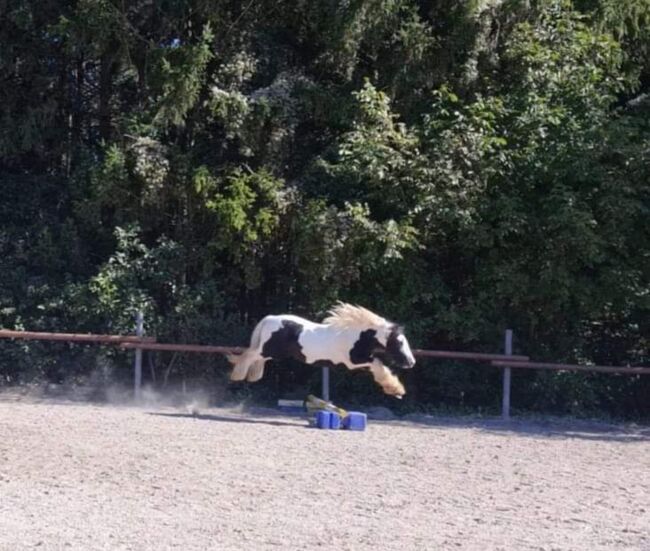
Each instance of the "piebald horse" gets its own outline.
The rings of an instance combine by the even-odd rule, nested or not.
[[[401,398],[405,393],[404,386],[385,364],[393,364],[402,368],[412,368],[416,361],[401,327],[362,307],[339,302],[328,314],[321,324],[293,315],[270,315],[263,318],[253,330],[249,347],[241,354],[227,357],[233,366],[230,380],[255,382],[262,378],[266,362],[272,359],[278,360],[293,358],[307,364],[341,364],[350,369],[367,368],[386,394]]]

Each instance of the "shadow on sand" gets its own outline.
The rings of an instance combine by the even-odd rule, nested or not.
[[[622,423],[618,424],[595,420],[587,420],[551,417],[545,418],[519,418],[506,421],[499,418],[457,417],[439,417],[427,415],[407,415],[402,418],[388,421],[372,421],[376,423],[386,423],[404,426],[411,426],[428,427],[440,429],[472,429],[486,433],[507,436],[516,436],[538,438],[553,438],[576,439],[607,442],[634,443],[650,442],[650,426]]]
[[[630,443],[650,443],[650,425],[616,424],[600,421],[559,418],[534,418],[514,419],[507,421],[492,417],[454,417],[410,414],[392,419],[376,419],[369,416],[369,425],[378,425],[400,427],[443,429],[469,429],[509,437],[513,436],[534,438],[565,439],[576,439],[607,442]],[[263,408],[247,410],[237,414],[179,413],[150,412],[150,415],[232,423],[255,424],[266,424],[272,426],[287,426],[311,429],[316,427],[309,425],[307,415],[290,415],[270,409]]]
[[[554,439],[569,439],[636,444],[650,442],[650,425],[598,420],[575,419],[566,417],[540,416],[515,417],[508,421],[493,417],[410,414],[398,417],[382,407],[384,414],[390,414],[387,419],[372,414],[373,408],[368,408],[368,426],[379,425],[412,428],[428,428],[442,430],[468,429],[496,435]],[[271,426],[299,427],[309,429],[315,428],[306,415],[290,414],[266,407],[249,406],[240,411],[224,410],[224,414],[216,413],[194,413],[186,411],[164,412],[149,412],[148,415],[242,424],[265,424]],[[57,386],[54,390],[37,387],[29,387],[14,389],[0,389],[0,401],[9,402],[60,405],[83,404],[107,406],[133,406],[132,400],[125,399],[115,402],[108,401],[106,396],[94,394],[86,389],[70,391]],[[157,400],[154,404],[144,405],[145,408],[168,407],[181,407],[182,398]]]
[[[176,418],[185,418],[198,420],[245,424],[264,424],[272,426],[286,426],[306,428],[313,428],[307,425],[307,419],[299,418],[289,418],[283,415],[276,415],[282,419],[269,419],[270,415],[267,414],[263,417],[255,417],[249,413],[243,414],[244,416],[239,417],[227,415],[222,415],[195,413],[176,413],[150,412],[149,415],[156,416]]]

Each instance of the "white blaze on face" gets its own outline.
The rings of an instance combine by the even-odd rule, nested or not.
[[[400,343],[401,349],[403,353],[407,359],[409,363],[411,368],[415,363],[415,359],[409,345],[408,341],[404,335],[398,335],[398,342]]]

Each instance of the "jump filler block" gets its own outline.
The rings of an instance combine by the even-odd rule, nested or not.
[[[331,421],[334,414],[328,411],[318,411],[316,414],[316,426],[320,429],[330,429]]]
[[[343,428],[346,429],[356,431],[364,431],[367,425],[367,416],[365,413],[357,412],[349,412],[348,416],[343,419]]]
[[[348,411],[342,408],[336,406],[330,402],[319,398],[313,395],[309,395],[305,401],[305,406],[310,415],[314,415],[315,426],[321,429],[344,429],[356,431],[364,431],[367,424],[367,418],[366,414],[360,412]]]
[[[316,414],[316,426],[321,429],[337,429],[341,428],[356,431],[361,431],[365,430],[367,423],[367,418],[366,414],[358,412],[350,412],[343,418],[337,413],[326,411],[318,411]]]

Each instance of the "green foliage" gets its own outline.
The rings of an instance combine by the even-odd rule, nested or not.
[[[237,253],[241,256],[250,250],[251,245],[272,235],[279,222],[278,211],[280,204],[279,192],[283,183],[264,170],[248,174],[237,168],[226,177],[222,189],[206,201],[206,207],[216,214],[221,226],[219,246],[225,249],[242,249]],[[197,174],[197,190],[206,191],[208,177]]]
[[[648,3],[644,0],[554,0],[495,2],[384,0],[225,4],[221,2],[119,3],[112,0],[46,1],[9,2],[0,19],[0,187],[0,326],[63,331],[132,332],[134,312],[144,310],[148,331],[162,340],[243,344],[255,322],[268,313],[288,311],[317,318],[337,299],[360,303],[404,323],[415,347],[496,350],[506,327],[514,328],[518,349],[541,360],[647,364],[650,329],[650,85]],[[647,380],[531,372],[517,378],[517,406],[542,411],[649,415]],[[403,409],[453,408],[495,411],[499,394],[499,372],[483,367],[432,362],[404,376],[409,390]],[[127,364],[119,352],[1,343],[0,374],[11,381],[90,376],[94,370]],[[152,355],[153,374],[214,380],[215,367],[198,358]],[[261,399],[314,384],[315,378],[279,366],[253,393]],[[383,401],[364,374],[335,374],[337,398]]]
[[[209,24],[206,24],[197,44],[183,44],[173,48],[165,48],[154,53],[160,58],[157,64],[158,74],[154,74],[152,80],[160,86],[158,96],[155,100],[155,109],[154,124],[162,126],[171,125],[179,126],[184,124],[188,112],[196,105],[206,78],[205,73],[209,62],[213,56],[211,48],[214,37]]]

